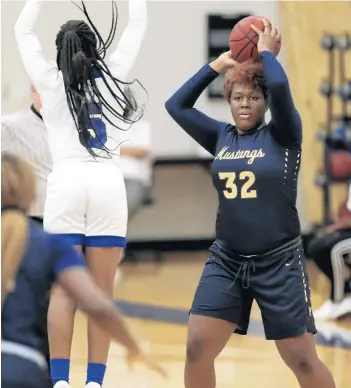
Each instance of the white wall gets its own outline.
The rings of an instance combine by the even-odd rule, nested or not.
[[[245,12],[252,12],[258,15],[263,15],[277,22],[276,3],[260,1],[251,2],[227,1],[176,1],[156,2],[150,1],[148,5],[149,11],[149,26],[140,55],[132,75],[140,79],[149,92],[149,100],[145,116],[152,124],[153,132],[152,148],[155,156],[196,156],[201,154],[200,147],[171,120],[164,108],[165,101],[182,83],[199,69],[207,60],[207,13],[233,14]],[[8,113],[28,103],[27,87],[29,82],[22,66],[13,35],[13,27],[23,5],[24,1],[11,1],[1,0],[2,14],[1,21],[2,43],[2,113]],[[50,1],[45,6],[38,23],[37,32],[49,59],[55,59],[55,36],[60,26],[68,19],[81,18],[83,14],[68,1]],[[87,6],[94,22],[105,37],[110,21],[110,1],[88,1]],[[211,116],[221,120],[230,120],[229,110],[225,102],[211,102],[205,94],[199,101],[199,107]],[[127,2],[118,2],[119,21],[118,38],[126,23],[127,17]]]

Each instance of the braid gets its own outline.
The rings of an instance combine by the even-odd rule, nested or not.
[[[121,122],[131,125],[142,117],[143,109],[139,107],[131,93],[127,96],[124,91],[126,85],[132,85],[135,81],[147,92],[138,80],[131,82],[124,82],[114,78],[104,60],[107,50],[112,43],[116,32],[118,15],[116,2],[112,0],[112,23],[108,37],[105,42],[89,17],[85,4],[81,0],[81,7],[74,3],[85,15],[90,25],[83,21],[73,20],[69,21],[62,26],[56,38],[57,56],[57,64],[63,75],[64,85],[68,106],[78,132],[80,142],[93,157],[98,156],[92,149],[96,148],[104,150],[110,158],[111,151],[104,145],[107,139],[105,134],[101,135],[99,128],[94,119],[94,115],[101,115],[106,122],[121,130],[127,130],[120,127],[115,123]],[[112,106],[101,93],[96,82],[96,77],[100,78],[115,101]],[[129,114],[127,118],[123,113],[126,108],[137,115],[134,119]]]

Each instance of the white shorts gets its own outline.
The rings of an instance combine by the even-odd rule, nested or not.
[[[48,178],[47,193],[44,214],[44,227],[47,232],[63,235],[68,241],[74,245],[97,247],[125,247],[128,215],[125,185],[123,175],[117,166],[102,162],[91,162],[87,163],[68,163],[55,166]]]

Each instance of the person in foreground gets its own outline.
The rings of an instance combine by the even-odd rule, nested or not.
[[[30,88],[32,102],[31,106],[8,115],[1,116],[1,150],[19,155],[23,157],[33,166],[36,173],[37,190],[36,191],[36,200],[32,202],[28,215],[34,220],[43,225],[43,217],[48,177],[52,169],[52,160],[47,137],[47,129],[40,113],[42,104],[39,94],[32,84]],[[50,361],[48,336],[47,329],[47,312],[49,305],[49,299],[50,295],[47,295],[47,309],[44,313],[42,321],[43,352],[47,360]]]
[[[45,233],[40,225],[26,216],[28,210],[35,196],[35,175],[30,165],[19,157],[8,153],[2,153],[1,160],[1,243],[2,253],[1,257],[2,271],[1,279],[2,293],[2,360],[2,371],[1,382],[3,388],[42,388],[52,386],[48,379],[46,358],[40,353],[42,337],[38,333],[41,329],[43,312],[46,307],[46,296],[54,282],[57,281],[99,327],[110,335],[127,349],[127,360],[129,364],[139,361],[154,370],[164,375],[163,369],[153,363],[142,351],[113,302],[98,286],[91,276],[80,254],[61,237]]]
[[[214,184],[218,192],[219,204],[216,225],[216,240],[210,248],[211,255],[207,261],[194,297],[189,319],[185,373],[185,388],[212,388],[216,386],[214,363],[215,359],[225,346],[233,332],[245,335],[247,331],[252,303],[255,298],[261,311],[266,338],[274,341],[283,360],[293,372],[302,388],[335,388],[331,374],[317,356],[313,335],[316,331],[311,306],[309,284],[300,234],[300,224],[296,207],[297,183],[301,157],[302,127],[300,117],[293,102],[287,77],[283,69],[275,57],[276,42],[280,40],[280,32],[264,20],[265,25],[264,32],[252,26],[259,35],[258,50],[260,54],[260,63],[235,63],[229,51],[204,67],[181,87],[166,103],[166,108],[175,121],[204,148],[214,156],[212,171]],[[194,108],[197,99],[205,89],[223,71],[227,71],[224,88],[225,97],[230,106],[235,125],[217,121]],[[267,125],[263,119],[269,106],[273,118]]]
[[[125,86],[134,83],[128,81],[130,72],[136,60],[147,26],[147,0],[129,0],[129,18],[128,23],[115,49],[107,57],[107,51],[113,42],[117,26],[117,3],[112,0],[111,25],[108,38],[104,41],[91,19],[82,0],[80,8],[87,20],[69,20],[60,27],[55,40],[56,52],[56,64],[46,59],[39,41],[35,33],[35,27],[41,10],[46,0],[27,0],[15,24],[15,36],[21,57],[28,74],[41,97],[42,105],[41,113],[47,129],[49,145],[53,161],[53,169],[48,179],[44,216],[44,227],[46,231],[60,235],[80,250],[84,247],[87,265],[99,286],[112,297],[116,270],[121,258],[121,254],[126,245],[126,237],[128,213],[124,178],[119,166],[120,146],[123,140],[123,131],[142,117],[143,107],[132,104],[124,92]],[[74,318],[77,306],[58,284],[51,293],[48,320],[48,328],[51,363],[51,376],[56,388],[69,386],[70,356],[74,325]],[[95,324],[94,320],[88,320],[88,345],[87,386],[99,388],[103,383],[111,338]],[[123,114],[126,106],[132,111],[127,119]]]

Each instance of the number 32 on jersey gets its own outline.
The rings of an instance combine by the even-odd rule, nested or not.
[[[257,198],[257,191],[251,188],[254,184],[256,179],[254,174],[250,171],[243,171],[238,174],[234,172],[223,172],[219,173],[219,178],[222,180],[226,180],[226,190],[222,190],[224,195],[227,199],[234,199],[238,197],[238,194],[241,199],[246,199]],[[241,188],[239,195],[238,183],[237,181],[242,182]]]

